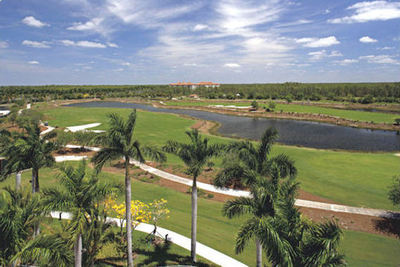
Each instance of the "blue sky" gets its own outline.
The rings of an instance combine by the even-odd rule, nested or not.
[[[210,81],[226,83],[284,82],[288,81],[303,82],[355,82],[400,81],[400,1],[306,0],[302,1],[268,0],[260,1],[210,0],[65,0],[0,0],[0,85],[56,84],[155,84],[179,81]]]

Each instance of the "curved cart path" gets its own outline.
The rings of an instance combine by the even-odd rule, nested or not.
[[[335,212],[339,212],[371,216],[378,217],[395,218],[400,219],[400,213],[385,210],[356,207],[312,201],[299,199],[296,199],[295,205],[301,207],[311,208],[325,210]],[[150,173],[160,177],[171,181],[189,186],[192,186],[192,180],[185,178],[160,170],[139,162],[135,160],[131,160],[130,163],[135,165],[144,170]],[[237,197],[243,196],[246,197],[250,197],[249,191],[219,188],[215,186],[207,183],[197,182],[198,188],[211,192],[232,196]]]
[[[198,255],[212,262],[221,266],[232,267],[232,266],[239,267],[243,267],[248,266],[220,252],[202,244],[197,241],[197,255]],[[157,233],[161,238],[165,238],[167,235],[169,241],[185,249],[190,251],[191,247],[191,239],[177,233],[161,227],[157,227]],[[152,233],[154,229],[154,225],[144,223],[140,223],[134,230],[147,233]],[[62,212],[55,211],[51,212],[51,218],[64,219],[71,219],[73,214],[66,212]],[[108,217],[108,221],[116,223],[118,226],[122,226],[120,220],[116,218],[112,218]]]

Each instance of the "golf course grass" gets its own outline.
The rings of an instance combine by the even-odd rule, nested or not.
[[[384,209],[396,209],[387,198],[388,187],[391,183],[394,176],[400,173],[400,158],[391,153],[367,153],[311,149],[280,145],[276,145],[273,149],[273,154],[284,153],[294,159],[298,170],[298,180],[301,184],[302,189],[315,195],[330,199],[341,204]],[[179,117],[175,115],[139,111],[136,130],[137,139],[143,144],[162,146],[168,140],[175,140],[181,142],[186,142],[187,138],[184,132],[195,122],[191,119]],[[60,108],[44,109],[43,111],[50,125],[61,127],[79,125],[97,122],[103,123],[94,129],[106,129],[108,120],[106,114],[116,112],[126,117],[129,113],[130,109],[106,108],[93,108],[59,107]],[[228,142],[232,139],[209,135],[212,142]],[[175,165],[183,164],[174,156],[168,154],[168,164]],[[217,166],[220,161],[216,160]]]
[[[392,124],[396,118],[400,118],[399,114],[386,113],[382,112],[361,111],[355,110],[350,110],[330,108],[313,105],[289,104],[276,103],[275,112],[292,112],[314,114],[321,114],[338,117],[350,120],[359,121],[371,122],[378,123],[387,123]],[[165,104],[172,106],[200,106],[219,105],[230,106],[228,105],[243,106],[250,106],[251,102],[247,102],[233,101],[230,102],[226,101],[222,102],[212,101],[169,101]],[[268,107],[268,104],[260,104],[261,107],[265,106]],[[263,101],[264,103],[267,101]]]
[[[235,236],[245,218],[232,219],[232,220],[226,218],[221,215],[221,211],[223,203],[199,198],[198,207],[198,241],[219,251],[237,259],[251,266],[255,266],[255,246],[251,242],[241,255],[234,255],[234,248]],[[400,242],[395,239],[366,233],[350,231],[344,231],[344,238],[341,244],[341,250],[345,253],[349,266],[395,266],[400,260]],[[168,201],[167,206],[170,211],[169,218],[161,221],[160,226],[184,235],[190,238],[190,217],[191,212],[190,195],[178,192],[174,190],[157,185],[142,182],[134,180],[132,184],[132,193],[133,199],[138,199],[145,202],[150,202],[156,199],[164,198]],[[43,168],[40,173],[40,180],[41,188],[49,187],[57,185],[57,169]],[[106,181],[110,183],[123,183],[123,175],[121,174],[102,172],[100,175],[101,181]],[[25,188],[29,190],[30,171],[23,172],[22,183]],[[7,185],[14,186],[15,180],[11,177],[4,182],[0,183],[1,188]],[[123,195],[121,195],[118,201],[123,202]],[[69,165],[77,165],[77,162],[70,162]]]

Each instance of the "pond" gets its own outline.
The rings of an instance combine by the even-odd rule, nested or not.
[[[324,149],[337,149],[367,151],[400,151],[400,136],[395,132],[389,131],[362,129],[340,126],[324,123],[279,119],[259,118],[255,118],[227,115],[203,111],[179,109],[156,108],[150,105],[117,102],[95,101],[93,102],[78,103],[66,105],[72,107],[93,107],[116,108],[134,108],[154,112],[181,114],[204,120],[216,121],[221,124],[218,133],[230,137],[241,137],[255,140],[259,140],[263,132],[269,127],[275,127],[279,133],[279,137],[278,142],[282,144]]]

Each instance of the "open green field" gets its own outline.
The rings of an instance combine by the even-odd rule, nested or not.
[[[390,153],[365,153],[309,149],[290,146],[276,145],[272,153],[285,153],[295,160],[298,171],[298,179],[301,183],[301,189],[316,195],[330,199],[342,204],[385,209],[395,209],[387,198],[388,187],[394,176],[400,173],[400,158]],[[175,115],[139,111],[136,132],[138,139],[144,144],[163,145],[168,140],[187,141],[184,131],[194,123],[191,119],[179,117]],[[50,125],[62,127],[99,122],[103,124],[96,128],[106,129],[107,120],[106,113],[117,112],[126,117],[131,110],[125,109],[93,108],[73,108],[59,107],[61,108],[44,110]],[[232,139],[213,136],[209,136],[213,142],[227,142]],[[182,164],[175,156],[168,156],[168,163],[178,165]],[[216,161],[218,167],[219,161]]]
[[[314,114],[321,114],[338,117],[351,120],[358,121],[362,121],[378,123],[393,123],[396,118],[400,118],[400,115],[396,114],[377,112],[363,111],[329,108],[310,105],[292,104],[286,104],[276,103],[275,112],[280,112],[281,110],[284,112],[292,112]],[[213,101],[169,101],[165,104],[172,106],[199,106],[218,105],[222,105],[229,106],[227,105],[244,106],[250,106],[251,102],[239,101],[225,101],[221,102]],[[264,104],[260,104],[260,106],[269,106]]]
[[[200,198],[198,204],[198,241],[235,258],[251,266],[255,266],[255,247],[251,242],[242,254],[238,255],[234,255],[234,239],[240,225],[244,220],[244,218],[229,220],[221,215],[221,211],[223,203]],[[346,259],[349,263],[349,266],[395,266],[400,260],[400,242],[395,239],[366,233],[350,231],[345,231],[344,238],[342,242],[342,250],[346,255]],[[171,211],[169,219],[164,220],[159,224],[161,226],[189,237],[190,235],[190,195],[178,192],[174,190],[153,184],[149,184],[134,180],[132,184],[132,194],[134,199],[138,199],[142,201],[149,202],[155,199],[163,198],[168,200],[168,207]],[[55,186],[57,183],[56,177],[58,170],[46,168],[41,171],[40,176],[41,187]],[[104,180],[111,182],[118,182],[123,183],[123,175],[103,172],[100,177]],[[22,179],[23,186],[29,187],[30,172],[24,172]],[[0,184],[0,188],[6,185],[14,186],[15,181],[13,177]],[[122,194],[119,201],[123,202]],[[78,163],[67,163],[76,165]]]

